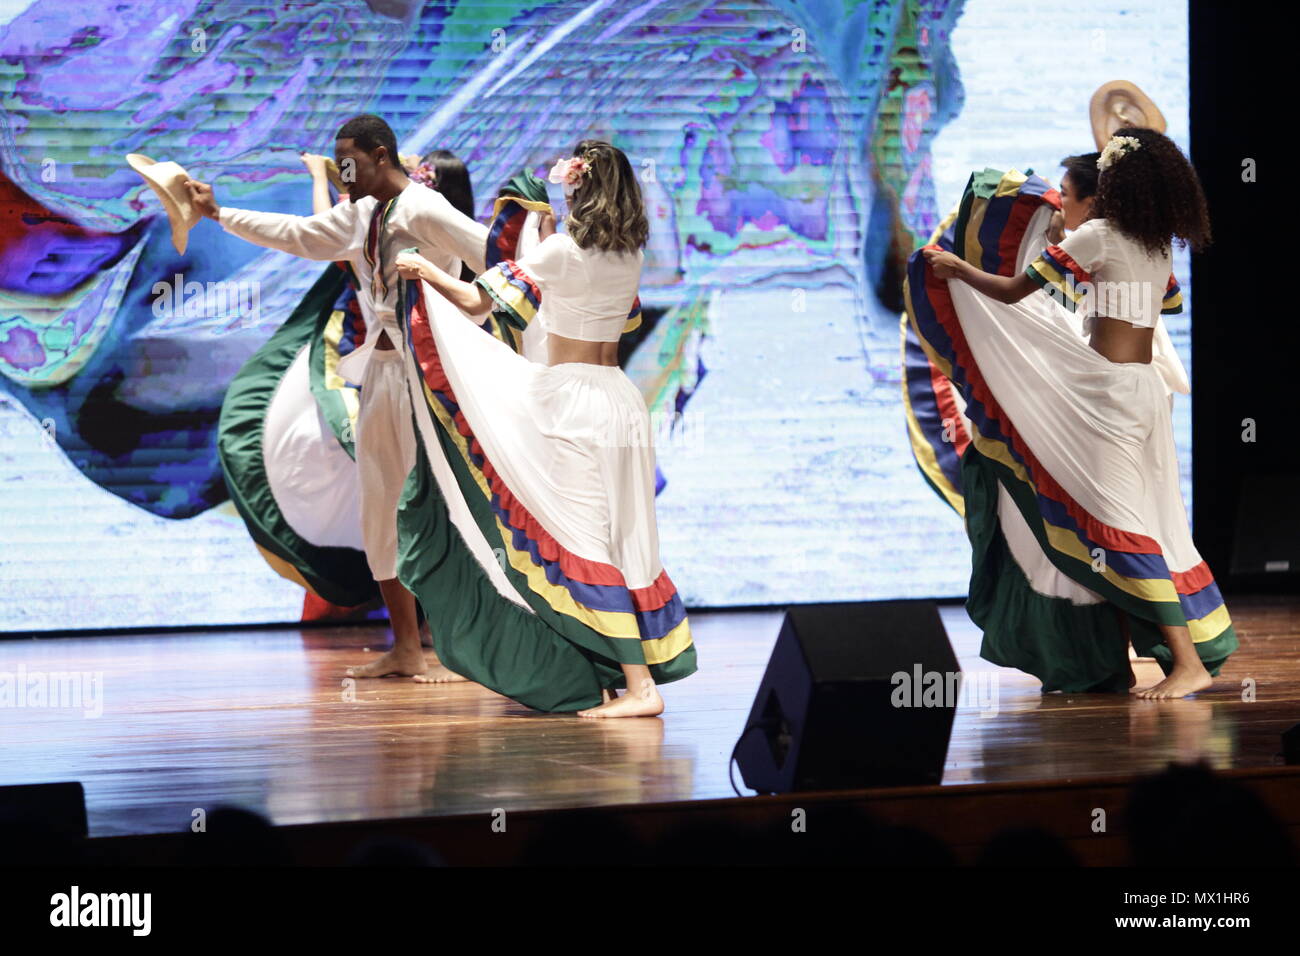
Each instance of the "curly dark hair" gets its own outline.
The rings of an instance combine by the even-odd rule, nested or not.
[[[373,153],[381,146],[385,148],[388,161],[400,167],[398,148],[395,134],[387,122],[374,114],[361,114],[346,121],[336,135],[336,139],[353,139],[356,147],[368,153]]]
[[[1199,252],[1210,244],[1211,232],[1207,205],[1199,179],[1190,162],[1169,138],[1153,130],[1127,127],[1116,130],[1114,136],[1136,137],[1141,147],[1117,158],[1099,177],[1097,193],[1092,208],[1092,218],[1105,218],[1127,236],[1137,241],[1154,256],[1169,253],[1172,239]]]

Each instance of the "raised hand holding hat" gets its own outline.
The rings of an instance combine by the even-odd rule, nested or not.
[[[190,178],[186,170],[175,162],[159,162],[141,154],[132,153],[126,156],[127,163],[139,173],[161,201],[170,223],[173,244],[178,253],[185,253],[187,246],[189,232],[202,217],[202,212],[195,205],[192,194],[186,186]]]

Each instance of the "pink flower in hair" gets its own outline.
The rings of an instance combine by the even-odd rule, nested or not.
[[[548,179],[551,183],[562,184],[575,188],[581,181],[583,176],[589,169],[588,164],[578,157],[559,159],[549,172]]]
[[[410,179],[427,187],[436,189],[436,171],[434,167],[426,163],[422,163],[409,171],[408,175]]]

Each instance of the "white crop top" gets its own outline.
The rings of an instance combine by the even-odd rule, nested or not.
[[[617,342],[628,322],[629,312],[638,293],[644,254],[639,250],[634,254],[583,250],[567,234],[555,233],[514,263],[540,287],[541,299],[536,319],[551,333],[580,341]]]
[[[1104,219],[1093,219],[1085,222],[1056,245],[1048,247],[1029,269],[1030,276],[1041,285],[1056,287],[1069,302],[1083,309],[1086,327],[1094,316],[1103,316],[1126,321],[1137,327],[1154,328],[1161,314],[1182,311],[1179,289],[1172,275],[1172,260],[1169,252],[1153,255],[1135,240],[1123,234]]]

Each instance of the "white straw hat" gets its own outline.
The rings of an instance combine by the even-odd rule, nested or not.
[[[189,231],[198,223],[202,216],[194,206],[189,192],[183,184],[190,178],[186,170],[175,162],[158,162],[144,155],[132,153],[126,156],[127,163],[141,175],[162,202],[170,223],[173,243],[177,251],[182,254],[186,251]]]
[[[1165,118],[1152,99],[1130,81],[1118,80],[1105,83],[1095,91],[1090,100],[1089,111],[1094,138],[1098,151],[1102,150],[1118,128],[1128,127],[1147,128],[1163,134],[1167,128]]]

